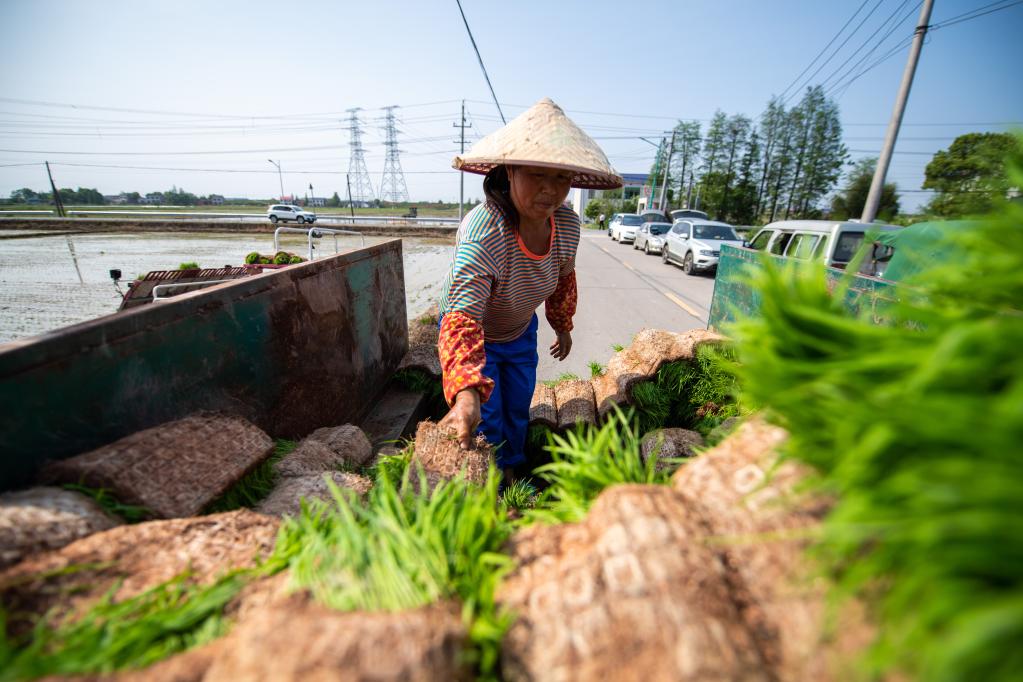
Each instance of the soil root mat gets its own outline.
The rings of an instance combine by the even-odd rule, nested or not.
[[[287,515],[296,516],[300,513],[302,499],[310,500],[318,499],[330,502],[334,498],[326,480],[332,481],[341,491],[348,490],[359,496],[365,495],[373,485],[371,480],[367,477],[352,473],[334,471],[316,473],[281,479],[267,497],[255,509],[259,513],[280,517]]]
[[[541,425],[551,429],[557,428],[557,406],[554,388],[542,382],[537,382],[531,402],[529,413],[529,423]]]
[[[120,521],[110,516],[92,499],[80,493],[53,487],[38,487],[22,491],[0,494],[0,569],[16,563],[26,557],[47,550],[58,549],[76,540],[119,525]]]
[[[664,460],[687,458],[696,456],[696,450],[704,445],[704,438],[699,432],[680,428],[665,428],[655,430],[648,433],[642,438],[640,455],[645,463],[655,452],[659,458],[656,466],[659,471],[675,470],[679,464]]]
[[[187,417],[138,432],[90,452],[47,465],[41,474],[42,481],[49,483],[79,483],[90,487],[107,489],[122,503],[142,506],[161,518],[182,518],[196,515],[272,453],[273,442],[265,433],[245,419],[213,413],[197,413]]]
[[[491,448],[481,434],[476,436],[471,449],[465,450],[461,449],[454,430],[429,421],[421,421],[417,428],[412,465],[422,466],[431,487],[441,480],[451,479],[462,473],[468,481],[481,485],[486,479],[487,471],[493,459]]]
[[[596,408],[594,400],[594,392],[590,382],[585,380],[560,381],[554,388],[558,414],[558,426],[562,429],[572,428],[579,422],[592,425],[596,423]]]
[[[207,584],[230,569],[252,567],[257,559],[267,557],[274,546],[279,521],[246,509],[194,518],[156,521],[120,526],[78,540],[60,549],[33,556],[0,573],[0,602],[11,616],[9,627],[16,632],[32,625],[43,614],[55,607],[58,619],[86,608],[116,585],[114,600],[130,598],[186,572],[189,580],[199,584]]]

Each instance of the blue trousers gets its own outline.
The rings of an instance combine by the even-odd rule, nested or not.
[[[489,400],[481,405],[482,422],[479,429],[489,443],[500,446],[496,453],[497,465],[502,468],[514,467],[525,463],[526,459],[524,450],[529,420],[529,410],[536,381],[536,370],[538,362],[537,339],[538,319],[535,312],[530,323],[521,336],[510,342],[498,343],[484,342],[486,361],[483,374],[494,381],[494,389]]]

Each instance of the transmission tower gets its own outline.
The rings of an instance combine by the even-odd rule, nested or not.
[[[375,199],[375,195],[364,157],[364,149],[361,143],[361,125],[357,114],[360,108],[346,109],[350,114],[349,124],[350,128],[350,153],[349,174],[352,185],[351,200],[367,202]]]
[[[383,107],[386,112],[385,139],[386,154],[380,187],[381,200],[385,202],[398,203],[409,201],[406,183],[401,166],[397,144],[397,130],[395,124],[394,110],[396,106]]]

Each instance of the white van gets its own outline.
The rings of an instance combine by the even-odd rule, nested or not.
[[[851,221],[802,220],[790,220],[771,223],[755,232],[746,245],[750,248],[778,255],[802,259],[823,259],[828,266],[844,269],[859,248],[867,231],[894,231],[902,229],[898,226],[875,223],[868,224]]]

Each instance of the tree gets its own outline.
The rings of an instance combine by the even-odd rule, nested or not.
[[[342,204],[339,196],[337,192],[335,191],[330,199],[326,202],[328,207],[338,207]]]
[[[17,190],[12,191],[10,195],[10,201],[13,203],[34,203],[41,200],[43,198],[38,193],[31,189],[27,188],[22,188]]]
[[[820,85],[808,88],[801,102],[793,111],[793,124],[799,144],[796,153],[795,168],[786,200],[785,217],[815,217],[819,214],[818,203],[832,190],[840,175],[840,171],[848,152],[842,142],[842,132],[837,104],[832,100],[827,100]]]
[[[692,182],[695,169],[696,161],[699,157],[701,142],[701,132],[699,122],[695,121],[684,122],[680,121],[676,127],[676,154],[673,161],[671,175],[678,180],[677,205],[682,206],[686,201],[687,194],[686,190],[687,182]]]
[[[759,216],[764,206],[765,196],[769,188],[768,182],[772,168],[771,164],[775,158],[776,148],[780,139],[784,137],[786,119],[784,106],[778,97],[772,97],[761,117],[759,129],[759,135],[762,140],[760,162],[760,177],[758,183],[754,214]]]
[[[128,204],[136,205],[140,202],[141,198],[140,193],[136,192],[129,192],[124,195]]]
[[[832,216],[839,219],[860,218],[867,199],[875,171],[877,158],[864,158],[859,160],[847,174],[846,183],[842,191],[832,199]],[[883,190],[877,216],[883,222],[891,222],[899,212],[899,201],[896,184],[892,183],[884,183]]]
[[[1009,133],[969,133],[957,137],[948,149],[937,152],[926,167],[923,188],[937,190],[938,194],[931,200],[928,209],[933,214],[946,217],[953,217],[988,212],[997,197],[1004,197],[1011,187],[1004,160],[1011,154],[1020,152],[1020,139]]]

